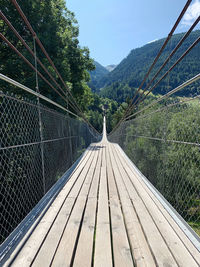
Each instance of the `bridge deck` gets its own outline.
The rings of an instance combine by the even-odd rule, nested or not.
[[[19,266],[87,266],[120,266],[199,266],[200,256],[198,251],[185,235],[144,182],[137,171],[126,158],[119,146],[104,140],[100,143],[91,145],[72,175],[51,206],[41,219],[33,232],[20,243],[8,261],[6,265]]]

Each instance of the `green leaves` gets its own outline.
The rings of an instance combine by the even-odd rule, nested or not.
[[[80,48],[78,38],[79,31],[77,21],[74,14],[67,9],[64,0],[37,0],[33,1],[29,0],[26,1],[20,0],[18,2],[44,47],[63,78],[65,83],[71,84],[71,91],[83,108],[87,107],[91,101],[91,95],[90,90],[85,83],[89,78],[86,70],[92,70],[94,67],[93,62],[90,58],[88,48]],[[4,74],[16,80],[33,89],[35,88],[35,74],[33,70],[25,64],[23,60],[3,42],[0,42],[0,68]],[[24,39],[33,51],[33,38],[11,1],[0,0],[1,10],[15,27],[18,32]],[[0,19],[0,30],[8,38],[11,43],[15,45],[20,52],[34,65],[34,59],[25,48],[4,22]],[[64,104],[62,99],[39,77],[39,88],[40,92],[58,102]],[[54,78],[60,84],[64,91],[66,90],[63,86],[60,80],[43,53],[37,45],[36,48],[38,57]],[[46,79],[51,81],[50,82],[55,86],[55,84],[38,64],[38,69]],[[9,88],[1,88],[6,90]],[[12,90],[16,93],[18,91]]]

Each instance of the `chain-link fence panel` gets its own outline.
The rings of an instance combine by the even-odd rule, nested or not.
[[[172,99],[168,99],[137,117],[128,121],[124,121],[116,131],[108,137],[109,141],[118,143],[136,165],[147,178],[171,204],[178,212],[193,228],[200,236],[200,97],[193,98],[185,98],[179,99],[175,98],[176,103],[172,103]]]
[[[52,109],[50,109],[40,104],[21,99],[2,92],[0,94],[0,189],[0,242],[2,243],[6,238],[32,209],[44,195],[75,161],[90,143],[98,141],[100,137],[90,129],[88,125],[81,120],[72,118],[68,115],[64,115]]]

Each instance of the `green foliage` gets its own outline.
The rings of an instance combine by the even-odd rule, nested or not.
[[[89,83],[88,84],[92,90],[92,91],[97,92],[100,90],[97,90],[97,84],[99,80],[107,74],[110,72],[104,67],[100,64],[98,62],[94,61],[94,64],[96,68],[95,69],[95,70],[89,72],[90,74],[91,79]]]
[[[91,101],[91,95],[90,90],[87,84],[89,77],[87,70],[94,70],[93,60],[89,56],[89,52],[88,48],[80,48],[78,38],[79,31],[77,22],[73,13],[66,8],[64,0],[37,0],[33,1],[29,0],[25,1],[19,0],[18,2],[31,24],[52,60],[63,78],[64,82],[70,86],[72,94],[75,96],[81,107],[84,110]],[[33,89],[35,88],[35,72],[28,66],[24,62],[20,57],[3,42],[1,42],[0,45],[1,52],[0,57],[0,72],[16,80]],[[19,15],[11,1],[0,0],[1,10],[7,17],[30,47],[33,51],[33,40],[32,36]],[[16,46],[19,51],[34,65],[34,59],[24,47],[8,27],[6,24],[1,21],[0,26],[0,30],[12,44]],[[66,106],[66,103],[39,77],[39,89],[41,93]],[[43,53],[37,45],[37,56],[51,73],[57,81],[58,83],[62,84]],[[38,67],[39,71],[48,79],[50,78],[45,73],[39,65]],[[2,85],[1,89],[10,89],[8,86]]]
[[[129,122],[124,123],[117,131],[111,139],[111,141],[119,142],[123,149],[142,172],[153,184],[161,193],[194,228],[197,231],[199,231],[200,217],[200,200],[199,196],[200,180],[200,167],[199,169],[200,156],[198,144],[199,140],[200,111],[198,102],[193,101],[186,104],[180,104],[167,108],[160,112],[155,112],[150,115],[143,116]],[[159,104],[161,108],[164,106]],[[124,135],[121,135],[121,130]]]
[[[118,102],[118,103],[129,102],[130,100],[133,96],[136,90],[135,88],[131,88],[128,84],[118,83],[120,82],[116,82],[105,88],[101,89],[100,94],[103,97],[109,98],[114,100]]]
[[[111,131],[113,127],[115,122],[113,118],[119,107],[119,104],[115,101],[111,99],[105,98],[100,97],[98,94],[93,94],[93,99],[90,105],[89,105],[87,113],[87,117],[91,124],[101,133],[103,129],[102,127],[103,125],[103,117],[104,113],[103,110],[105,110],[106,114],[106,119],[107,132],[109,132]]]
[[[198,223],[190,222],[188,222],[188,223],[199,236],[200,236],[200,223],[196,222]]]
[[[117,108],[117,109],[113,114],[112,119],[112,123],[111,124],[113,129],[116,124],[120,121],[124,114],[128,106],[128,104],[124,102]]]

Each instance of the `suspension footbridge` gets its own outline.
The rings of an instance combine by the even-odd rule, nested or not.
[[[34,61],[33,65],[1,32],[0,36],[5,47],[12,49],[35,73],[36,91],[0,72],[1,89],[0,94],[1,127],[0,132],[0,166],[1,170],[0,183],[0,266],[128,266],[200,266],[200,239],[199,235],[200,215],[199,149],[200,115],[199,102],[200,98],[199,94],[183,98],[172,98],[176,93],[190,85],[198,86],[200,74],[195,75],[177,87],[147,104],[143,101],[148,95],[170,72],[200,41],[200,36],[165,73],[157,82],[156,79],[161,70],[169,64],[171,58],[200,20],[199,16],[150,81],[146,80],[191,2],[190,0],[186,4],[129,105],[120,121],[110,134],[106,134],[106,116],[103,121],[103,134],[98,133],[94,127],[89,123],[22,10],[16,0],[11,0],[33,39],[33,51],[4,14],[0,10],[0,16],[2,20],[28,51]],[[39,78],[63,99],[58,103],[42,94],[39,89]],[[40,60],[36,47],[41,49],[50,68],[46,68]],[[56,79],[50,74],[50,69],[54,72]],[[150,86],[155,79],[156,83],[151,88]],[[145,83],[145,90],[139,91]],[[42,73],[38,69],[38,64],[42,69]]]

